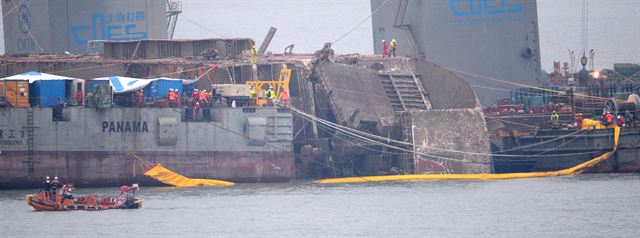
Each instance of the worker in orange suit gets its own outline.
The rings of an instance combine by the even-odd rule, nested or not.
[[[280,100],[282,104],[287,105],[288,105],[289,96],[286,90],[283,90],[280,95]]]
[[[206,105],[208,102],[208,96],[209,96],[206,89],[204,89],[200,92],[199,97],[199,101],[201,105],[202,106],[206,106]]]
[[[388,47],[388,46],[385,40],[382,40],[383,52],[383,58],[385,58],[389,56]]]
[[[143,90],[140,90],[136,92],[135,97],[135,103],[137,107],[141,107],[143,105],[143,101],[144,97]]]
[[[176,96],[174,91],[171,87],[169,90],[168,96],[169,104],[170,107],[174,107],[176,104]]]
[[[614,117],[613,116],[610,112],[607,112],[605,115],[605,117],[607,125],[608,126],[613,124]]]
[[[199,95],[198,89],[194,89],[193,94],[192,92],[191,96],[193,103],[197,102],[198,101],[200,96]]]
[[[199,102],[196,102],[193,109],[194,111],[194,121],[198,121],[200,106]]]
[[[76,95],[76,102],[78,106],[82,106],[83,104],[83,94],[82,90],[77,90]]]

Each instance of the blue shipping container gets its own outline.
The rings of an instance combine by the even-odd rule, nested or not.
[[[179,91],[182,96],[183,94],[182,80],[160,80],[156,80],[152,82],[144,88],[144,94],[145,98],[156,99],[167,98],[168,96],[169,89],[174,89]]]
[[[96,85],[110,85],[109,80],[87,80],[86,83],[86,88],[87,92],[92,92]],[[86,93],[85,94],[86,96]]]
[[[29,86],[30,97],[29,97],[31,105],[38,105],[41,107],[51,107],[66,101],[66,97],[65,82],[68,80],[40,80],[32,82]]]
[[[191,83],[193,84],[189,84],[183,85],[183,92],[182,90],[181,95],[185,95],[187,97],[191,97],[191,95],[193,92],[197,87],[197,83]]]

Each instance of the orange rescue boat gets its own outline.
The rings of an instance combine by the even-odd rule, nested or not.
[[[61,211],[84,210],[93,211],[113,209],[136,209],[142,207],[143,200],[135,198],[135,191],[137,187],[122,186],[120,194],[115,197],[102,197],[96,194],[91,194],[75,198],[71,197],[63,196],[53,193],[49,196],[45,193],[30,194],[26,196],[26,201],[27,205],[31,206],[37,211]],[[55,198],[49,197],[51,196],[55,196]]]

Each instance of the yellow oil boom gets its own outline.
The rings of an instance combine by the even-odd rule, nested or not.
[[[317,184],[329,184],[352,183],[382,182],[389,181],[417,181],[440,180],[502,180],[507,179],[532,178],[562,176],[574,175],[579,174],[588,169],[611,157],[616,152],[619,140],[620,127],[614,127],[614,149],[595,158],[573,167],[557,171],[543,172],[517,173],[493,174],[416,174],[400,175],[378,176],[351,177],[339,178],[333,178],[314,181]]]
[[[189,187],[204,186],[225,187],[234,185],[235,183],[221,180],[206,179],[194,178],[189,178],[172,171],[166,168],[159,164],[156,164],[143,174],[163,183],[177,187]]]
[[[251,99],[255,101],[255,105],[256,105],[261,107],[269,102],[266,96],[267,91],[269,87],[273,88],[277,99],[281,97],[282,93],[286,91],[288,93],[289,87],[289,83],[291,75],[291,69],[288,69],[284,63],[279,75],[279,79],[276,81],[271,80],[269,81],[260,80],[252,81],[247,81],[246,84],[251,86],[255,93],[255,97]]]

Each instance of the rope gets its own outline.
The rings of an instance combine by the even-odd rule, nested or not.
[[[522,87],[531,88],[543,91],[554,92],[562,95],[566,95],[566,92],[534,86],[524,84],[508,81],[498,79],[481,75],[459,70],[435,63],[435,61],[430,59],[431,62],[450,71],[470,76],[476,77],[482,79],[508,84]],[[574,94],[574,97],[580,97],[589,98],[606,101],[608,98],[593,96],[582,94]]]
[[[500,118],[485,116],[488,118],[493,119],[498,121],[512,124],[522,126],[529,127],[537,129],[539,128],[538,126],[528,125],[530,124],[525,124],[514,122],[512,122],[507,120],[499,119]]]
[[[26,0],[22,0],[18,3],[12,8],[4,15],[3,14],[3,19],[5,18],[14,11],[17,7],[21,5],[21,3],[25,1]],[[31,0],[29,0],[30,3]]]
[[[377,139],[390,142],[429,149],[463,154],[487,156],[504,157],[532,157],[529,155],[510,155],[490,153],[485,153],[471,152],[456,150],[433,147],[424,145],[418,146],[407,142],[395,140],[364,132],[351,128],[347,127],[321,119],[300,111],[299,109],[289,106],[291,110],[311,120],[313,120],[322,124],[326,124],[335,129],[344,132],[349,135],[357,134],[361,134],[362,136],[353,136],[361,140],[363,136],[367,136]],[[364,140],[377,144],[399,150],[413,153],[430,157],[436,157],[442,159],[465,162],[469,162],[469,161],[454,159],[417,152],[394,146],[389,145],[378,141],[372,142],[372,139],[366,138]],[[548,143],[570,136],[587,131],[583,130],[579,130],[560,137],[545,141],[541,143],[533,144],[530,146],[535,146]],[[513,149],[509,150],[499,151],[498,152],[512,151]],[[563,154],[557,154],[551,156],[558,156]],[[522,147],[517,149],[528,148],[526,147]],[[473,163],[480,163],[478,162],[470,162]]]
[[[471,163],[485,164],[489,164],[491,163],[480,162],[466,161],[468,160],[450,158],[429,154],[421,152],[414,151],[380,142],[363,136],[356,133],[367,135],[373,137],[382,138],[383,140],[397,142],[395,143],[407,144],[412,145],[412,144],[395,140],[389,138],[379,137],[379,136],[363,132],[336,124],[310,115],[300,111],[293,107],[288,107],[293,111],[311,120],[313,120],[319,123],[324,124],[344,133],[353,137],[359,139],[375,144],[385,147],[398,150],[412,153],[428,157],[452,161]],[[357,131],[355,133],[351,131]]]
[[[215,124],[216,123],[210,122],[206,122],[206,123],[215,127],[231,133],[242,137],[248,139],[250,139],[250,137],[244,134]],[[344,174],[344,170],[335,167],[312,159],[310,161],[317,164],[330,168],[336,169],[342,171]],[[281,146],[270,143],[265,141],[265,145],[277,149],[287,151],[288,149]],[[294,152],[293,155],[298,158],[301,159],[305,159],[305,158],[299,155]],[[171,108],[171,110],[181,113],[181,112],[176,110],[175,108]],[[365,178],[361,178],[365,180],[367,179]],[[356,176],[359,177],[363,177],[361,176]]]
[[[181,16],[190,22],[199,27],[219,37],[224,37],[223,35],[219,34],[204,26],[191,19],[184,14],[181,15]]]
[[[349,31],[344,34],[337,39],[332,42],[332,45],[336,43],[344,38],[353,32],[368,20],[382,8],[389,0],[386,0],[377,8],[369,15],[365,18],[353,28]]]
[[[147,169],[151,167],[154,164],[150,162],[145,160],[138,156],[132,153],[128,153],[128,155],[133,156],[131,157],[138,160],[145,166],[142,168]]]

